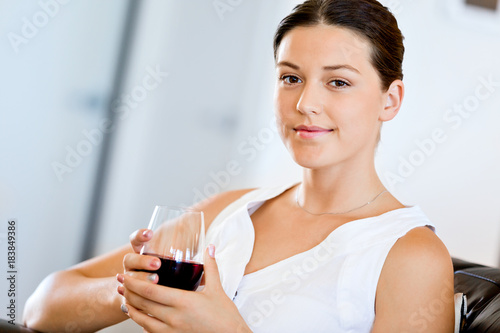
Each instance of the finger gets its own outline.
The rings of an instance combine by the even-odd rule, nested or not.
[[[153,235],[152,231],[148,229],[139,229],[130,235],[129,238],[131,244],[134,251],[134,252],[139,253],[144,244],[145,243],[151,239]]]
[[[125,272],[130,271],[140,270],[155,271],[161,266],[161,262],[159,258],[154,256],[145,255],[141,255],[136,253],[129,253],[124,256],[123,265]]]
[[[157,273],[153,273],[136,271],[130,271],[125,273],[126,274],[135,278],[138,279],[151,282],[156,284],[159,280],[159,277]]]
[[[123,274],[122,284],[125,288],[125,293],[130,292],[138,295],[143,298],[163,305],[172,306],[176,304],[182,304],[188,300],[189,296],[192,292],[179,289],[162,286],[128,276]]]
[[[126,271],[124,274],[140,280],[147,281],[157,284],[159,280],[159,277],[157,273],[141,271]],[[117,274],[116,278],[117,278],[118,282],[121,282],[123,279],[123,274]]]
[[[166,306],[160,304],[145,298],[141,296],[122,286],[120,291],[120,287],[118,287],[118,291],[124,298],[124,302],[131,305],[138,310],[139,310],[152,315],[157,315],[160,310],[160,307],[166,308]]]
[[[162,304],[143,297],[128,289],[122,286],[123,289],[119,293],[123,296],[126,303],[132,305],[136,309],[159,319],[163,322],[169,324],[171,319],[177,317],[173,315],[176,310],[168,305]]]
[[[134,321],[143,328],[145,332],[150,332],[152,333],[157,332],[164,332],[168,330],[169,326],[156,318],[149,315],[137,309],[129,303],[125,303],[122,307],[122,311],[123,311]]]
[[[210,244],[205,251],[204,260],[205,290],[217,290],[223,288],[220,281],[220,277],[217,264],[215,258],[215,245]]]

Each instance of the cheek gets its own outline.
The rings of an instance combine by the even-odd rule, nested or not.
[[[282,115],[277,112],[276,112],[275,116],[276,120],[276,128],[279,135],[279,136],[283,142],[285,142],[287,133],[286,121],[283,119]]]
[[[274,108],[275,112],[277,115],[281,113],[282,111],[283,105],[283,99],[282,95],[278,89],[276,89],[274,95]]]
[[[349,139],[349,140],[362,141],[371,140],[372,137],[377,135],[380,128],[380,123],[378,119],[378,107],[371,103],[362,102],[357,104],[356,108],[351,108],[349,113],[345,117],[339,118],[339,127],[341,128],[340,135]]]
[[[274,109],[276,120],[277,125],[280,132],[280,134],[283,130],[282,126],[283,127],[286,122],[287,124],[287,119],[289,119],[294,109],[291,106],[290,99],[284,93],[277,89],[274,96]]]
[[[276,87],[274,95],[274,102],[275,112],[284,116],[292,114],[295,112],[297,103],[296,101],[297,99],[295,91],[288,91],[282,88]]]

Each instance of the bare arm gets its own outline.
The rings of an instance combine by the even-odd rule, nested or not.
[[[124,272],[123,265],[124,258],[127,253],[138,252],[142,241],[148,240],[138,233],[131,236],[131,243],[107,254],[88,260],[66,270],[53,273],[46,278],[42,282],[28,300],[25,305],[24,318],[25,324],[29,327],[44,332],[58,332],[69,331],[94,332],[105,327],[113,325],[129,318],[119,309],[123,299],[116,291],[119,284],[116,280],[116,274]],[[223,193],[208,199],[196,205],[195,208],[204,211],[207,230],[215,217],[229,204],[250,190],[241,190]],[[135,267],[148,267],[149,262],[141,258],[142,262],[137,262]]]
[[[115,291],[118,285],[115,278],[116,274],[123,272],[122,263],[124,255],[133,251],[130,244],[111,253],[86,261],[67,270],[53,273],[45,278],[28,300],[25,306],[24,316],[25,324],[29,327],[44,332],[56,332],[71,331],[94,332],[100,329],[120,322],[128,318],[120,311],[121,297]]]
[[[452,333],[454,329],[454,299],[453,266],[448,252],[441,240],[428,228],[422,227],[413,230],[396,242],[389,254],[384,265],[377,288],[376,305],[376,316],[372,333],[412,332],[441,333]]]

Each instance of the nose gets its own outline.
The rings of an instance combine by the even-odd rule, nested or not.
[[[322,112],[321,93],[320,88],[315,86],[311,83],[307,83],[303,85],[303,89],[296,107],[298,112],[305,115],[314,114],[319,114]]]

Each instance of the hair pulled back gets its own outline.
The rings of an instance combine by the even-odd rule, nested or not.
[[[322,24],[347,28],[365,38],[371,46],[371,63],[377,71],[381,80],[382,89],[386,91],[394,80],[403,79],[402,65],[404,56],[403,36],[393,15],[390,11],[376,0],[308,0],[296,6],[291,13],[280,22],[274,37],[274,56],[276,61],[278,49],[284,36],[293,29],[297,27],[312,26]]]

